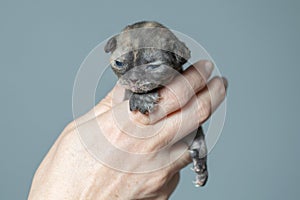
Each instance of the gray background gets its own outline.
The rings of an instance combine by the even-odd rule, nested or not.
[[[124,25],[141,20],[157,20],[171,28],[187,34],[202,44],[214,59],[221,71],[230,81],[226,122],[221,138],[211,153],[209,158],[210,178],[207,187],[198,189],[192,187],[191,181],[194,175],[187,169],[183,170],[181,182],[171,199],[299,199],[300,160],[299,153],[300,136],[299,127],[299,66],[298,62],[300,41],[300,1],[253,0],[249,1],[169,1],[135,1],[131,0],[103,2],[97,1],[2,1],[0,3],[0,90],[1,100],[0,179],[0,199],[26,199],[34,172],[45,155],[66,124],[72,120],[72,89],[75,76],[80,64],[93,47],[111,35],[117,33]],[[111,79],[106,89],[99,94],[98,100],[110,89],[115,79]]]

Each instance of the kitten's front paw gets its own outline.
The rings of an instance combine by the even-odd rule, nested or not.
[[[134,93],[131,95],[129,100],[130,110],[133,111],[137,110],[144,114],[150,113],[154,111],[155,107],[159,100],[159,96],[158,92],[150,92],[152,93],[148,93],[142,94]]]

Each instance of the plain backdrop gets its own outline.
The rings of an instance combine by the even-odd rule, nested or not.
[[[87,54],[99,43],[116,33],[127,24],[142,20],[156,20],[175,30],[185,33],[203,45],[213,58],[221,71],[229,79],[226,122],[220,139],[209,156],[210,180],[205,188],[194,188],[192,182],[194,175],[187,167],[181,174],[181,181],[171,199],[234,199],[238,200],[293,199],[300,199],[299,180],[300,159],[299,152],[300,142],[299,119],[300,86],[299,81],[300,11],[300,1],[294,0],[278,1],[274,0],[228,1],[217,0],[203,1],[159,1],[155,0],[147,1],[136,0],[118,1],[81,1],[77,0],[63,1],[18,1],[0,0],[0,9],[0,118],[1,135],[0,142],[0,200],[15,200],[26,199],[35,170],[66,124],[72,120],[72,90],[76,73]],[[112,74],[106,81],[106,86],[99,93],[97,100],[101,99],[112,86],[116,79]]]

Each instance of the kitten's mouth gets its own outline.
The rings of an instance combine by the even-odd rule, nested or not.
[[[135,93],[146,93],[155,89],[159,86],[153,83],[141,84],[140,84],[128,82],[121,79],[119,79],[119,84],[123,86],[124,88],[129,90]]]
[[[128,85],[126,86],[125,87],[125,88],[130,90],[135,93],[146,93],[154,89],[155,88],[145,86],[141,86],[131,85],[132,86]]]

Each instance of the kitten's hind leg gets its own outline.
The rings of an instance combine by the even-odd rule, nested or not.
[[[196,178],[195,183],[194,181],[196,187],[203,186],[206,184],[208,178],[207,163],[207,149],[205,141],[205,138],[202,127],[200,126],[197,131],[197,133],[191,146],[190,147],[190,154],[192,158],[193,162],[193,170],[194,170],[196,174]]]

